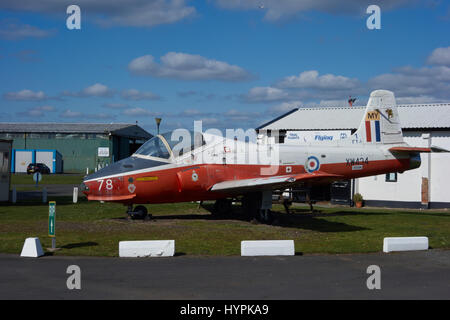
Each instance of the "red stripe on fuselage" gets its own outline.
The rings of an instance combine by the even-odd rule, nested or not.
[[[371,142],[371,126],[370,121],[365,121],[366,135],[366,140],[367,142]]]

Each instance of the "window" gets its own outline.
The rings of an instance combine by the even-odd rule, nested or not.
[[[397,174],[396,172],[394,173],[387,173],[386,176],[385,181],[388,182],[397,182]]]
[[[136,154],[147,156],[157,157],[159,158],[168,159],[170,156],[169,152],[162,141],[159,137],[154,137],[148,141],[143,145],[136,151]]]

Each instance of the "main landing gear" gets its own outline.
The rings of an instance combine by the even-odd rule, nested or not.
[[[151,218],[151,214],[149,215],[146,207],[141,205],[136,206],[133,210],[133,205],[131,204],[132,205],[128,205],[128,208],[127,213],[130,218],[134,220],[140,219],[142,220],[146,220],[150,218]]]
[[[263,191],[259,192],[249,193],[245,195],[242,200],[242,204],[243,210],[247,216],[251,219],[255,219],[263,223],[267,224],[271,224],[274,219],[274,213],[270,210],[272,206],[272,191]]]
[[[274,213],[270,210],[272,206],[272,191],[262,191],[260,192],[256,192],[245,194],[242,199],[242,207],[245,214],[250,220],[256,219],[262,223],[269,224],[273,223],[274,217]],[[212,211],[212,215],[219,217],[224,216],[231,214],[232,208],[232,200],[224,198],[216,200]]]
[[[214,204],[213,210],[212,213],[215,216],[223,216],[230,213],[232,209],[232,200],[230,199],[218,199]]]

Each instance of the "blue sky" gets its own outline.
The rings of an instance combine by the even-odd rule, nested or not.
[[[445,1],[342,1],[338,7],[332,0],[240,0],[185,1],[181,0],[132,0],[112,5],[107,0],[73,2],[51,0],[35,1],[27,0],[5,1],[0,4],[0,122],[44,121],[49,122],[137,122],[149,131],[155,131],[154,117],[162,117],[161,131],[182,127],[192,128],[194,120],[204,120],[204,127],[231,128],[253,128],[295,107],[310,106],[343,106],[350,95],[358,98],[356,105],[365,104],[372,89],[394,90],[398,103],[450,102],[450,5]],[[78,4],[81,9],[81,30],[67,30],[66,25],[68,4]],[[369,30],[366,26],[368,4],[379,4],[381,11],[381,30]]]

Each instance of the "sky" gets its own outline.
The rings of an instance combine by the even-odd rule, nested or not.
[[[357,98],[355,105],[365,105],[372,90],[383,89],[394,91],[398,104],[450,102],[450,2],[437,0],[334,1],[330,0],[115,0],[79,1],[53,0],[1,0],[0,5],[0,122],[67,122],[136,123],[152,133],[156,130],[155,117],[162,117],[161,132],[182,128],[192,129],[195,120],[202,120],[204,128],[254,128],[297,107],[346,107],[349,96]],[[69,29],[66,23],[71,14],[66,12],[71,3],[80,6],[81,29]],[[366,24],[373,12],[365,12],[370,4],[380,7],[380,29],[369,29]]]

